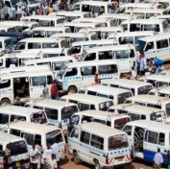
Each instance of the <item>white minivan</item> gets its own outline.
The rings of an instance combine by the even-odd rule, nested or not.
[[[79,164],[81,160],[95,166],[95,168],[100,169],[106,167],[112,167],[126,164],[126,165],[130,164],[132,160],[131,157],[131,146],[126,133],[122,131],[115,129],[105,125],[93,122],[88,122],[90,123],[86,123],[74,126],[73,130],[72,131],[69,136],[68,141],[69,151],[72,155],[73,153],[74,163]]]

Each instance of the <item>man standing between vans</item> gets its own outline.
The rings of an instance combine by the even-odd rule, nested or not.
[[[53,154],[55,155],[57,166],[58,169],[60,168],[60,160],[59,147],[57,143],[55,141],[55,143],[51,145],[52,153]]]
[[[156,154],[154,156],[154,168],[157,169],[161,169],[161,166],[163,162],[163,157],[161,153],[160,152],[160,148],[158,148],[158,150]]]
[[[56,83],[55,79],[54,81],[53,79],[53,84],[52,82],[50,93],[51,91],[51,99],[56,100],[58,100],[58,89]]]

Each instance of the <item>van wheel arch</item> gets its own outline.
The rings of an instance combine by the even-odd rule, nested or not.
[[[77,93],[78,90],[76,86],[69,86],[67,92],[70,93]]]
[[[1,101],[1,105],[8,104],[12,103],[11,102],[10,99],[6,98],[3,98]]]
[[[77,151],[75,149],[73,152],[73,156],[75,164],[78,164],[76,165],[80,164],[81,160],[80,159]]]
[[[95,169],[102,169],[102,167],[100,165],[99,161],[97,159],[93,159],[94,163],[94,165]]]

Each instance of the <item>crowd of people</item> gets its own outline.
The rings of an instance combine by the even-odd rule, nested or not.
[[[0,20],[2,21],[6,20],[10,20],[19,21],[21,17],[25,16],[36,15],[48,15],[48,14],[53,12],[58,9],[61,10],[67,10],[68,8],[67,3],[63,0],[55,2],[55,9],[54,11],[53,4],[50,0],[50,3],[48,0],[44,3],[41,3],[40,6],[35,7],[31,8],[29,7],[28,3],[24,2],[16,4],[14,7],[9,7],[5,4],[1,4],[0,9]]]

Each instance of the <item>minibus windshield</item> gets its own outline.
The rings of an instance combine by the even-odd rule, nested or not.
[[[113,102],[112,101],[109,101],[101,103],[99,105],[99,110],[101,110],[106,111],[109,107],[113,105]]]
[[[108,143],[108,147],[109,151],[112,151],[113,150],[125,148],[129,146],[127,136],[124,134],[118,134],[120,135],[115,135],[109,138]]]
[[[23,154],[28,152],[27,146],[25,142],[26,141],[21,140],[23,141],[14,142],[10,142],[12,143],[7,144],[6,148],[10,150],[12,156],[15,155]]]
[[[131,92],[128,92],[120,94],[118,96],[118,104],[120,104],[124,103],[127,98],[132,96],[132,93]]]
[[[146,46],[146,42],[141,40],[138,40],[136,45],[135,48],[136,46],[136,51],[140,52],[138,51],[144,51],[144,47]]]
[[[31,115],[31,122],[38,123],[42,124],[47,122],[47,119],[44,112],[42,111],[40,111]]]
[[[47,145],[48,143],[52,144],[56,143],[60,143],[64,141],[60,130],[55,130],[53,131],[52,131],[46,134],[46,141]]]
[[[126,123],[130,121],[130,118],[126,117],[124,118],[122,118],[115,120],[114,128],[121,130],[124,126]]]

